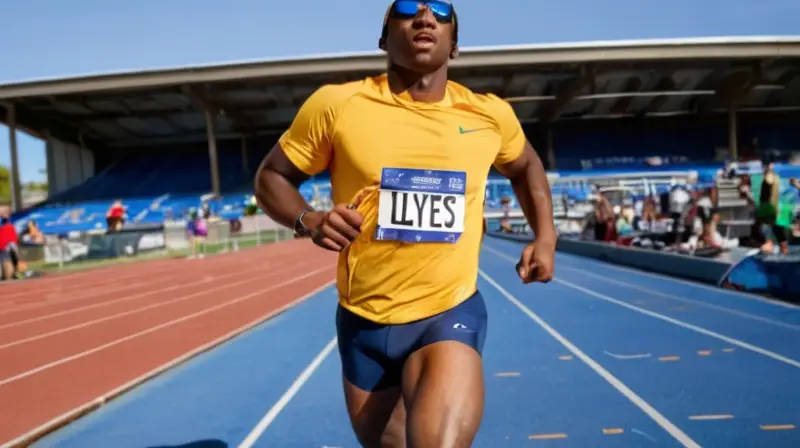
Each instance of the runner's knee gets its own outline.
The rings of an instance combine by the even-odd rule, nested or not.
[[[362,390],[345,380],[344,384],[346,403],[352,427],[361,445],[368,448],[375,447],[405,447],[405,411],[399,388],[392,388],[371,392]]]

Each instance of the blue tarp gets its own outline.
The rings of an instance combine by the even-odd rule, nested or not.
[[[791,253],[787,255],[756,254],[745,258],[731,268],[725,277],[719,281],[721,285],[744,291],[765,294],[779,298],[800,302],[800,281],[796,280],[800,277],[800,247],[792,247]]]

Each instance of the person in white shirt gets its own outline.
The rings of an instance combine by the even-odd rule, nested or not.
[[[681,244],[681,230],[682,218],[688,208],[692,198],[691,193],[687,185],[681,184],[673,183],[669,195],[669,215],[672,220],[672,227],[671,232],[673,236],[673,244]]]

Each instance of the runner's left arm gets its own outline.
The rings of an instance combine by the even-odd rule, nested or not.
[[[500,172],[510,179],[513,189],[528,223],[533,230],[537,243],[551,244],[555,245],[556,237],[553,214],[552,197],[549,183],[542,162],[528,141],[524,142],[524,148],[520,157],[511,162],[497,167]]]
[[[511,181],[512,187],[528,223],[534,232],[537,244],[555,247],[557,237],[554,224],[551,189],[541,159],[526,138],[514,111],[507,102],[500,100],[494,114],[502,140],[502,145],[494,163],[495,167],[506,177]]]

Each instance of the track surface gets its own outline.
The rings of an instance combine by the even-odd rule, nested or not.
[[[556,280],[548,285],[522,286],[512,270],[522,244],[487,238],[482,253],[480,287],[491,315],[485,352],[486,412],[475,446],[748,446],[800,446],[800,348],[800,309],[746,295],[633,271],[578,257],[558,254]],[[81,447],[94,446],[134,447],[177,446],[195,443],[209,447],[240,446],[357,447],[344,410],[339,363],[334,336],[335,291],[330,286],[289,310],[229,342],[164,374],[44,439],[37,446]],[[40,378],[36,387],[49,387],[50,382],[72,383],[80,371],[97,383],[106,373],[127,371],[132,367],[99,360],[70,372],[56,368],[29,378]],[[260,297],[284,303],[332,277],[332,269]],[[261,267],[262,277],[280,270],[271,281],[286,281],[301,272],[294,263],[301,249],[285,254],[278,264]],[[231,286],[207,299],[205,306],[253,293],[257,286]],[[14,390],[28,390],[27,400],[45,398],[54,390],[34,392],[33,386],[21,387],[25,378],[12,388],[0,384],[0,403]],[[22,368],[8,368],[0,357],[0,377],[6,378]],[[39,403],[12,398],[27,413]],[[132,359],[144,357],[130,345],[124,352]],[[55,339],[57,348],[75,336],[68,333]],[[306,258],[321,266],[331,262],[316,255]],[[150,345],[159,353],[177,344]],[[111,326],[119,332],[131,332],[118,322]],[[49,350],[38,344],[30,356]],[[230,264],[253,266],[252,262],[230,260]],[[15,418],[16,413],[5,410],[0,418]]]
[[[273,313],[332,280],[335,274],[333,255],[321,254],[306,241],[294,241],[201,260],[176,259],[148,262],[123,268],[117,267],[9,285],[0,294],[0,445],[85,405],[197,348]]]

